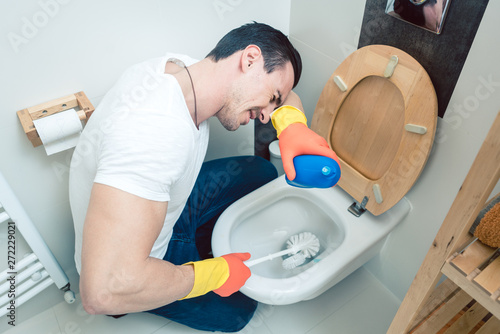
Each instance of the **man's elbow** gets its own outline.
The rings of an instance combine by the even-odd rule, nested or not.
[[[93,315],[98,314],[113,314],[113,304],[111,301],[113,298],[112,294],[103,286],[92,286],[89,284],[85,284],[85,282],[81,281],[80,288],[80,294],[82,302],[83,307],[86,312]]]
[[[84,310],[90,314],[103,314],[110,315],[123,313],[123,303],[120,301],[120,297],[123,296],[125,291],[112,291],[107,284],[100,282],[92,283],[90,279],[80,279],[80,294]]]
[[[94,315],[101,314],[105,314],[105,312],[99,312],[102,308],[97,305],[94,300],[91,299],[88,295],[81,292],[81,294],[82,304],[85,311],[89,314]]]

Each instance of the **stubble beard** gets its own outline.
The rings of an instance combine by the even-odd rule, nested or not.
[[[238,106],[240,100],[239,95],[233,92],[227,100],[225,101],[229,101],[223,105],[215,115],[221,124],[226,130],[230,131],[234,131],[238,129],[240,125],[236,106]]]
[[[239,120],[233,116],[233,113],[231,113],[231,109],[226,107],[223,107],[215,115],[221,124],[226,130],[230,131],[234,131],[238,129],[240,125]]]

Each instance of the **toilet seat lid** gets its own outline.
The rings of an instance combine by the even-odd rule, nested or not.
[[[393,47],[382,45],[370,45],[357,50],[345,59],[334,72],[324,87],[317,104],[311,124],[312,129],[327,140],[330,146],[337,154],[341,163],[342,175],[338,184],[360,203],[365,200],[367,210],[376,215],[383,213],[396,204],[411,188],[423,169],[430,153],[434,139],[437,122],[437,97],[431,81],[424,68],[412,57],[403,51]]]

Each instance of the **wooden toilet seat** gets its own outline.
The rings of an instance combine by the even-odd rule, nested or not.
[[[437,97],[431,81],[424,68],[412,57],[403,51],[393,47],[382,45],[370,45],[357,50],[345,59],[334,72],[326,84],[320,96],[312,119],[311,128],[327,140],[330,146],[338,155],[341,163],[342,175],[338,185],[360,203],[364,200],[366,209],[375,215],[379,215],[391,208],[408,192],[419,176],[429,156],[434,139],[437,122]]]

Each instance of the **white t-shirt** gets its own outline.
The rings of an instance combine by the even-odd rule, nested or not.
[[[168,208],[163,227],[149,255],[160,259],[165,255],[174,225],[181,213],[190,194],[199,172],[205,156],[208,143],[209,130],[207,121],[201,123],[198,131],[191,117],[179,84],[173,76],[163,72],[167,60],[173,57],[181,60],[188,66],[197,61],[184,55],[168,54],[164,57],[151,60],[133,66],[126,71],[103,99],[90,118],[83,131],[73,155],[70,168],[69,193],[75,231],[75,260],[78,273],[81,269],[81,254],[83,227],[93,182],[111,186],[149,200],[160,201],[168,201]]]

